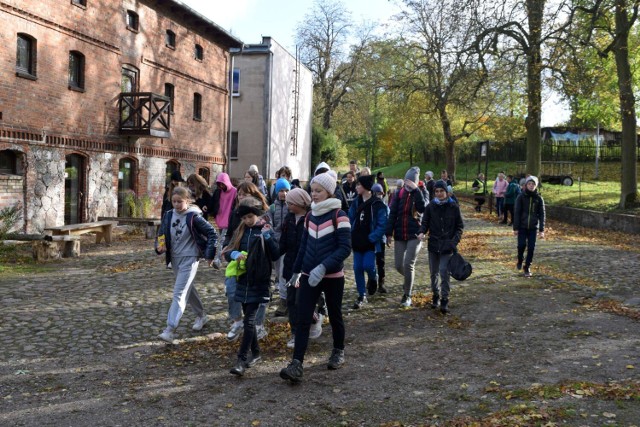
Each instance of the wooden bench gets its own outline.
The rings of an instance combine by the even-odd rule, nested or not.
[[[120,224],[129,225],[133,225],[146,226],[145,232],[145,236],[147,239],[151,239],[156,238],[157,230],[161,223],[161,220],[156,218],[139,218],[117,217],[98,217],[98,221],[116,221]]]
[[[114,226],[117,226],[118,221],[110,221],[106,220],[104,221],[100,221],[88,223],[73,224],[61,226],[45,228],[45,232],[55,236],[76,236],[91,232],[96,233],[96,243],[100,243],[104,239],[107,244],[111,243],[112,237],[112,231]]]
[[[7,240],[24,241],[31,241],[32,245],[33,257],[38,261],[43,261],[60,258],[60,244],[62,247],[62,257],[78,257],[80,254],[80,236],[76,235],[56,235],[22,234],[12,233],[7,235]]]

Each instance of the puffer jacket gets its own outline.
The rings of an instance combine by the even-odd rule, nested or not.
[[[280,256],[284,255],[282,277],[288,281],[293,275],[293,267],[297,257],[302,240],[304,229],[305,216],[300,217],[296,223],[296,216],[293,212],[289,212],[285,218],[279,242]]]
[[[515,204],[513,220],[513,230],[524,229],[530,230],[538,228],[540,232],[544,232],[545,218],[545,208],[543,199],[535,189],[533,192],[526,190],[517,197]]]
[[[237,284],[235,296],[235,301],[243,303],[264,303],[269,301],[270,297],[271,274],[249,283],[248,278],[252,266],[247,263],[246,266],[247,271],[243,274],[237,277]],[[248,252],[254,240],[261,238],[262,224],[249,228],[245,229],[241,239],[239,247],[236,251],[243,251]],[[277,244],[273,236],[273,232],[269,232],[270,236],[264,238],[264,247],[265,253],[271,261],[277,260],[279,256],[279,252]],[[231,255],[232,251],[228,251],[224,254],[228,263],[232,260]]]
[[[289,212],[288,207],[285,201],[280,200],[276,200],[271,205],[268,212],[273,228],[274,234],[276,239],[279,240],[282,232],[282,227],[284,223],[286,217]]]
[[[426,206],[423,194],[419,188],[409,191],[404,187],[398,192],[398,196],[394,198],[390,207],[390,211],[386,229],[386,236],[393,236],[395,240],[406,241],[416,239],[420,231],[420,223]]]
[[[210,260],[215,258],[217,240],[218,235],[213,226],[202,217],[202,212],[196,207],[189,207],[190,211],[187,214],[186,223],[190,233],[200,250],[201,256]],[[167,266],[171,261],[171,238],[170,233],[173,208],[165,213],[162,219],[161,225],[158,231],[158,235],[164,235],[166,248],[165,256]]]
[[[446,202],[441,202],[436,197],[427,207],[423,216],[421,226],[420,233],[429,233],[428,244],[428,251],[437,253],[448,254],[454,252],[462,236],[464,226],[459,206],[452,198],[448,198]]]

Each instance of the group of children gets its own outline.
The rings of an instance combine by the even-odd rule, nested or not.
[[[413,290],[415,263],[423,242],[428,237],[428,254],[433,307],[445,314],[449,311],[449,260],[456,251],[464,226],[458,203],[449,194],[447,181],[433,181],[433,198],[419,187],[420,168],[411,167],[405,175],[402,186],[391,195],[388,207],[384,200],[388,195],[371,174],[359,174],[347,212],[343,209],[346,201],[337,181],[337,173],[326,167],[319,168],[310,182],[309,192],[299,188],[292,188],[288,179],[281,177],[275,182],[274,201],[269,207],[263,193],[249,179],[241,183],[236,190],[225,173],[218,174],[215,191],[209,203],[198,204],[203,198],[197,186],[200,180],[187,180],[190,189],[176,185],[171,190],[171,207],[163,216],[156,247],[157,253],[165,253],[167,265],[174,269],[175,280],[173,297],[165,329],[158,338],[173,343],[175,330],[188,302],[197,315],[193,330],[201,330],[208,319],[193,283],[200,259],[204,257],[211,266],[220,265],[220,255],[227,261],[225,284],[231,328],[226,338],[234,341],[242,335],[237,360],[230,372],[238,377],[261,360],[259,340],[267,334],[264,325],[266,309],[271,297],[271,277],[275,266],[280,308],[288,313],[292,336],[286,346],[293,348],[293,360],[279,373],[283,379],[296,383],[302,379],[304,358],[310,339],[320,336],[324,314],[329,316],[334,344],[327,364],[328,369],[338,369],[344,365],[345,330],[342,314],[344,287],[344,261],[352,252],[354,274],[358,296],[352,307],[357,310],[367,304],[367,296],[384,291],[384,251],[393,241],[395,269],[403,276],[402,306],[410,307]],[[529,177],[524,191],[517,199],[512,217],[514,233],[518,238],[518,269],[524,268],[525,275],[529,276],[537,232],[544,238],[544,203],[536,190],[537,178]],[[207,214],[215,215],[220,235],[206,219]]]

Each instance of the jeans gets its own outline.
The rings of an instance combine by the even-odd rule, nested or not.
[[[222,246],[226,236],[228,229],[224,228],[226,229],[220,229],[218,239],[216,245],[216,252],[214,258],[214,260],[219,262],[221,260],[221,256]]]
[[[364,273],[367,272],[369,280],[376,279],[376,259],[374,251],[361,252],[353,251],[353,266],[356,285],[358,293],[361,297],[366,295],[366,286]]]
[[[284,264],[284,255],[282,255],[274,264],[276,274],[275,281],[279,293],[279,297],[284,300],[288,299],[287,298],[287,291],[288,289],[286,283],[288,281],[284,279],[282,275]]]
[[[242,303],[235,301],[235,295],[237,283],[235,277],[226,277],[225,280],[225,288],[228,304],[228,315],[231,320],[236,321],[242,319]]]
[[[287,298],[288,318],[291,330],[292,335],[295,336],[296,329],[297,325],[297,300],[298,290],[295,286],[291,286],[287,288]]]
[[[498,217],[500,217],[503,215],[504,207],[504,197],[496,197],[496,212]]]
[[[429,250],[428,255],[430,272],[431,286],[432,293],[438,293],[443,300],[447,300],[450,292],[450,271],[448,265],[449,261],[453,254],[443,254],[430,251]],[[438,275],[440,280],[438,281]]]
[[[518,263],[523,262],[525,246],[527,249],[527,253],[526,260],[524,260],[524,264],[525,268],[531,265],[534,253],[537,233],[537,229],[529,229],[520,228],[518,231]]]
[[[258,343],[256,328],[256,316],[260,303],[248,303],[246,304],[242,304],[242,308],[244,315],[244,331],[238,355],[238,357],[244,361],[246,361],[248,351],[251,350],[252,354],[256,354],[260,351]]]
[[[512,224],[514,217],[514,209],[515,205],[513,204],[505,204],[504,207],[504,215],[503,222],[508,222],[508,215],[510,212],[511,216],[511,221],[510,221]]]
[[[303,274],[300,279],[300,286],[297,291],[298,295],[298,323],[295,336],[295,344],[293,358],[303,362],[306,351],[308,346],[310,327],[313,321],[313,317],[316,305],[321,292],[324,292],[333,336],[333,348],[337,349],[344,350],[345,327],[342,316],[342,303],[345,281],[344,277],[330,278],[324,278],[315,288],[308,285],[308,275]]]
[[[172,329],[176,329],[188,303],[197,315],[200,316],[204,314],[204,310],[203,305],[197,291],[193,285],[193,281],[197,272],[199,261],[199,257],[188,256],[184,257],[171,257],[172,269],[176,278],[174,286],[172,302],[167,317],[167,326]]]
[[[414,270],[416,259],[421,248],[422,242],[418,239],[407,240],[409,241],[395,240],[394,243],[394,254],[395,268],[400,274],[404,276],[403,289],[406,296],[411,296],[415,273]]]

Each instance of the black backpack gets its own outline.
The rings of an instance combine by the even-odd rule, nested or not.
[[[472,273],[472,265],[463,258],[458,252],[454,252],[449,261],[448,266],[452,277],[458,281],[462,281],[468,278]]]
[[[248,249],[248,253],[246,261],[247,271],[247,279],[249,284],[258,283],[269,282],[272,271],[272,263],[266,252],[264,241],[264,237],[261,235],[257,238],[253,238],[250,243]]]

